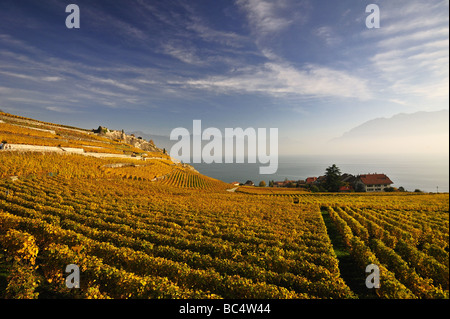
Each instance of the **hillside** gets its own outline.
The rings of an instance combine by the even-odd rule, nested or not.
[[[174,162],[166,155],[154,152],[152,156],[132,156],[133,152],[145,152],[112,137],[102,136],[87,131],[2,114],[0,129],[2,139],[39,147],[60,143],[59,149],[70,148],[64,152],[12,149],[0,150],[0,298],[17,298],[184,299],[328,299],[383,298],[389,299],[449,298],[449,269],[448,260],[449,238],[449,194],[381,193],[318,193],[252,188],[228,192],[232,185],[201,175],[189,166]],[[367,264],[375,264],[380,270],[381,288],[369,290],[364,286]],[[70,151],[83,145],[114,153],[98,153],[100,157]],[[70,264],[79,269],[79,289],[74,289],[66,268]]]
[[[127,134],[123,131],[111,130],[105,127],[100,126],[97,130],[92,131],[100,136],[103,136],[113,140],[121,141],[121,142],[132,146],[140,149],[144,151],[160,153],[166,154],[163,149],[157,147],[151,139],[148,139],[148,141],[140,135],[131,133],[132,134]]]
[[[79,153],[88,155],[111,154],[132,156],[137,154],[148,156],[169,157],[152,144],[152,148],[149,143],[130,136],[117,134],[116,132],[106,129],[97,133],[87,130],[44,122],[10,114],[6,113],[0,113],[0,137],[2,141],[6,141],[11,148],[32,150],[40,148],[33,147],[25,148],[25,146],[38,146],[43,147],[39,150],[57,151],[57,148],[64,151]]]
[[[148,134],[141,131],[133,131],[129,133],[129,135],[133,135],[139,137],[141,137],[149,141],[153,141],[160,149],[166,149],[166,151],[170,151],[171,147],[178,141],[172,140],[171,141],[169,136],[167,136],[156,134]]]
[[[180,163],[155,146],[154,144],[134,135],[128,135],[120,131],[110,130],[101,126],[96,130],[90,131],[72,127],[39,121],[5,113],[0,113],[0,140],[5,144],[3,152],[24,152],[23,161],[27,158],[26,152],[74,154],[98,158],[94,161],[100,165],[102,174],[130,179],[147,180],[164,183],[185,185],[194,188],[199,187],[206,188],[210,187],[224,189],[229,188],[227,184],[200,174],[190,165]],[[16,167],[14,163],[9,163],[10,171],[2,171],[1,176],[15,176],[31,174]],[[33,172],[56,173],[58,172],[43,160],[34,167]],[[21,156],[14,154],[14,156],[5,157],[3,164],[7,164],[10,158]],[[92,172],[94,177],[100,172]],[[75,162],[81,160],[74,157]],[[71,161],[66,158],[69,166]],[[46,155],[50,158],[56,157]],[[175,180],[172,175],[177,176]],[[100,160],[104,158],[110,160]],[[184,183],[185,178],[188,182]]]

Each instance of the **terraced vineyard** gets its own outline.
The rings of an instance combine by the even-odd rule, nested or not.
[[[0,184],[0,220],[1,244],[9,256],[16,256],[11,272],[17,276],[27,273],[27,278],[38,278],[39,285],[21,289],[14,286],[25,278],[10,281],[5,294],[10,297],[32,296],[38,292],[43,295],[75,294],[80,297],[145,298],[149,297],[194,298],[350,298],[354,295],[340,277],[338,264],[317,205],[305,204],[301,210],[284,200],[276,202],[220,191],[213,193],[145,181],[82,177],[70,178],[61,173],[55,177],[41,176],[19,179],[16,183],[4,178]],[[68,292],[63,279],[66,264],[78,264],[82,272],[82,289]]]
[[[443,211],[439,212],[398,210],[354,209],[350,207],[327,208],[331,217],[336,224],[344,240],[355,260],[362,269],[371,263],[380,267],[382,287],[377,291],[380,297],[389,298],[448,298],[449,285],[448,250],[448,212]]]
[[[81,131],[60,127],[55,127],[43,124],[37,127],[26,125],[20,121],[16,123],[0,123],[0,138],[6,141],[10,144],[24,144],[44,146],[63,147],[83,148],[90,152],[100,152],[122,154],[126,151],[129,152],[143,152],[140,150],[128,145],[97,136],[87,131]],[[10,116],[6,117],[11,121]]]
[[[230,185],[218,180],[205,176],[193,171],[178,168],[174,170],[164,178],[161,182],[162,184],[175,187],[191,188],[196,189],[204,189],[222,191],[227,189],[231,187]]]
[[[45,147],[73,148],[90,153],[126,154],[139,153],[144,153],[144,151],[131,145],[127,144],[122,141],[101,136],[87,130],[48,123],[18,116],[6,113],[0,112],[0,141],[5,141],[9,144],[18,144]],[[146,151],[147,156],[155,156],[167,158],[167,154]]]
[[[113,163],[105,164],[101,169],[108,175],[112,177],[117,176],[121,177],[125,179],[148,180],[156,180],[169,174],[176,169],[176,165],[169,160],[157,159],[151,159],[144,162],[140,163],[133,160],[129,160],[125,162],[117,163]]]
[[[226,191],[231,185],[207,177],[167,160],[98,159],[77,155],[1,152],[0,205],[0,295],[7,298],[241,298],[272,299],[337,298],[341,299],[365,297],[351,283],[334,245],[335,240],[325,222],[323,214],[328,214],[355,266],[354,278],[366,277],[365,266],[373,264],[379,266],[381,287],[375,290],[372,298],[448,298],[449,194],[330,194],[294,193],[270,190],[231,193]],[[68,289],[65,282],[66,265],[76,264],[80,270],[80,289]]]

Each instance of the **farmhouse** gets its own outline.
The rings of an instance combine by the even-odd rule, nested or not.
[[[285,186],[285,182],[281,181],[276,181],[274,182],[273,183],[273,187],[283,187]]]
[[[386,188],[390,187],[390,185],[394,183],[384,174],[364,174],[358,176],[355,184],[355,188],[362,191],[369,192],[380,192],[385,191]]]
[[[245,184],[243,185],[246,186],[254,186],[254,182],[250,180],[247,180]]]

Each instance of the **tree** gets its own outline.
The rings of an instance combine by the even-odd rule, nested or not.
[[[270,181],[269,182],[269,187],[274,187],[274,181],[272,180]]]
[[[325,177],[326,177],[325,181],[325,185],[324,185],[327,190],[331,192],[338,192],[340,187],[342,183],[340,179],[341,175],[341,172],[339,168],[334,164],[333,165],[327,168],[326,170]]]
[[[357,183],[355,187],[355,191],[358,192],[365,192],[365,189],[363,184],[361,183]]]
[[[266,187],[266,182],[265,181],[261,181],[259,184],[259,187]]]
[[[294,182],[290,181],[289,181],[287,185],[288,188],[295,188],[296,186],[296,184]]]

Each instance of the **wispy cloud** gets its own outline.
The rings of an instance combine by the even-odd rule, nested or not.
[[[91,76],[88,78],[94,83],[100,83],[110,85],[123,90],[131,91],[135,91],[139,90],[137,88],[127,84],[123,83],[120,81],[108,78],[103,78]]]
[[[42,78],[43,81],[50,82],[57,82],[63,80],[63,78],[62,77],[54,76],[46,76]]]
[[[335,32],[332,27],[328,26],[321,26],[313,31],[314,34],[320,38],[325,42],[327,46],[334,46],[340,43],[341,43],[342,40]]]
[[[82,6],[82,28],[76,31],[54,28],[45,29],[47,11],[31,13],[16,4],[17,12],[24,11],[23,17],[28,16],[48,32],[45,36],[28,28],[24,32],[19,22],[0,31],[0,102],[9,107],[24,104],[54,112],[82,110],[144,109],[156,106],[162,112],[181,112],[188,104],[192,113],[212,109],[242,108],[254,115],[256,103],[268,101],[264,108],[290,112],[299,109],[301,115],[313,115],[316,108],[329,109],[342,102],[349,108],[381,102],[402,109],[418,103],[431,99],[445,100],[448,90],[448,1],[433,1],[429,4],[413,0],[400,9],[397,1],[380,3],[382,18],[381,29],[369,30],[364,27],[364,11],[342,2],[329,3],[332,8],[321,8],[317,2],[308,0],[246,0],[220,1],[212,7],[204,2],[130,0],[123,11],[124,0],[109,4],[85,1]],[[41,9],[58,0],[43,0]],[[355,24],[356,15],[362,20]],[[0,11],[0,19],[6,15]]]
[[[304,18],[296,8],[297,7],[304,4],[306,2],[296,2],[285,0],[276,1],[262,0],[237,0],[236,3],[246,14],[248,18],[250,27],[255,34],[262,35],[279,32],[284,30],[294,23],[302,22]]]
[[[371,93],[363,79],[356,77],[345,72],[315,65],[308,65],[304,68],[300,70],[287,64],[269,62],[261,66],[247,68],[226,76],[215,76],[203,79],[193,80],[188,81],[184,84],[199,89],[203,89],[226,93],[256,93],[280,97],[287,95],[293,95],[299,97],[304,96],[327,97],[337,97],[356,98],[362,100],[366,100],[371,97]]]
[[[33,81],[38,82],[44,81],[47,82],[55,82],[60,81],[63,79],[61,77],[55,76],[45,76],[33,75],[4,71],[0,71],[0,74],[2,74],[9,77],[12,77],[20,79]]]
[[[178,60],[187,64],[198,65],[204,64],[205,60],[201,59],[198,55],[194,46],[183,43],[172,41],[162,44],[163,52],[168,55],[169,55]]]
[[[449,36],[449,31],[448,27],[438,27],[434,28],[400,35],[392,36],[378,42],[378,46],[385,48],[399,47],[404,46],[408,46],[412,44],[415,44],[437,39]]]
[[[36,77],[24,74],[18,73],[9,72],[5,71],[0,71],[0,75],[1,74],[5,75],[9,77],[14,77],[16,78],[29,80],[34,81],[38,81],[41,79]]]
[[[65,114],[69,114],[78,113],[77,109],[67,107],[55,106],[48,106],[44,108],[53,112],[63,113]]]
[[[241,48],[245,47],[247,43],[250,39],[248,36],[242,35],[235,32],[219,30],[208,25],[208,23],[191,9],[189,18],[186,22],[186,29],[191,31],[195,33],[196,37],[204,41],[208,42],[217,43],[224,46],[235,48]]]
[[[413,97],[433,100],[441,103],[448,99],[448,92],[449,75],[448,71],[449,63],[448,49],[449,45],[449,29],[448,6],[448,1],[425,3],[417,1],[412,1],[402,10],[395,10],[387,4],[383,11],[383,24],[375,33],[365,29],[361,35],[370,39],[373,45],[374,54],[368,58],[379,80],[386,80],[384,94],[388,93],[395,95],[394,100],[403,95],[409,99]]]

